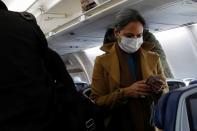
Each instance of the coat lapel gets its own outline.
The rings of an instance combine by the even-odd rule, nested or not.
[[[103,61],[102,63],[104,68],[108,73],[111,78],[117,83],[120,84],[120,68],[118,56],[116,50],[115,44],[113,44],[112,46],[111,44],[111,48],[105,55],[105,57],[103,57]],[[157,64],[158,58],[160,56],[155,55],[155,53],[152,53],[147,50],[147,48],[144,49],[143,47],[141,48],[140,49],[140,60],[141,64],[142,76],[143,79],[147,79],[151,74],[154,75],[157,68]],[[150,47],[152,47],[151,45]]]
[[[118,56],[116,52],[115,44],[114,44],[108,54],[107,53],[105,59],[104,57],[102,64],[103,62],[103,66],[105,69],[109,74],[109,75],[115,82],[120,83],[120,68],[119,63]]]
[[[153,76],[156,72],[157,66],[156,68],[158,59],[157,55],[156,55],[145,50],[141,48],[140,51],[140,60],[141,64],[142,76],[143,79],[147,79],[152,73]]]

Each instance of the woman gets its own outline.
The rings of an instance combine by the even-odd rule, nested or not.
[[[167,89],[167,86],[159,57],[157,54],[150,51],[150,50],[155,47],[151,44],[143,44],[143,33],[145,22],[143,18],[136,10],[128,9],[124,9],[118,13],[115,22],[115,30],[116,42],[111,44],[107,44],[100,48],[105,52],[105,54],[97,57],[95,62],[92,80],[92,86],[91,84],[92,91],[91,98],[100,106],[107,107],[110,111],[110,119],[106,122],[108,130],[115,131],[113,130],[122,131],[154,131],[155,129],[152,123],[152,109],[155,103],[159,98],[163,91],[163,89]]]

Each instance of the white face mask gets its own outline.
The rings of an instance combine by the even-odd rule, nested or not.
[[[119,42],[119,47],[124,51],[128,53],[133,53],[137,51],[141,46],[143,43],[143,37],[137,38],[132,38],[122,37],[120,44]]]

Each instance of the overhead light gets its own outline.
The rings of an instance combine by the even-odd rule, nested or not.
[[[13,1],[8,3],[8,5],[7,5],[9,10],[21,12],[26,10],[37,0],[13,0]]]
[[[87,18],[85,17],[87,16],[83,15],[81,16],[80,17],[80,21],[83,21]]]

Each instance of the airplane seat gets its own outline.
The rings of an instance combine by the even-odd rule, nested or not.
[[[155,126],[160,129],[163,129],[163,131],[197,131],[197,83],[196,85],[192,85],[188,87],[181,88],[170,92],[161,97],[155,109],[155,113],[154,118]]]
[[[88,98],[90,97],[91,92],[91,88],[88,88],[83,91],[83,95]]]
[[[175,79],[170,80],[172,79],[168,80],[167,79],[167,83],[170,91],[180,88],[187,86],[186,85],[182,80],[175,80],[177,79],[173,80]]]
[[[189,85],[197,84],[197,80],[193,80],[189,82]]]

